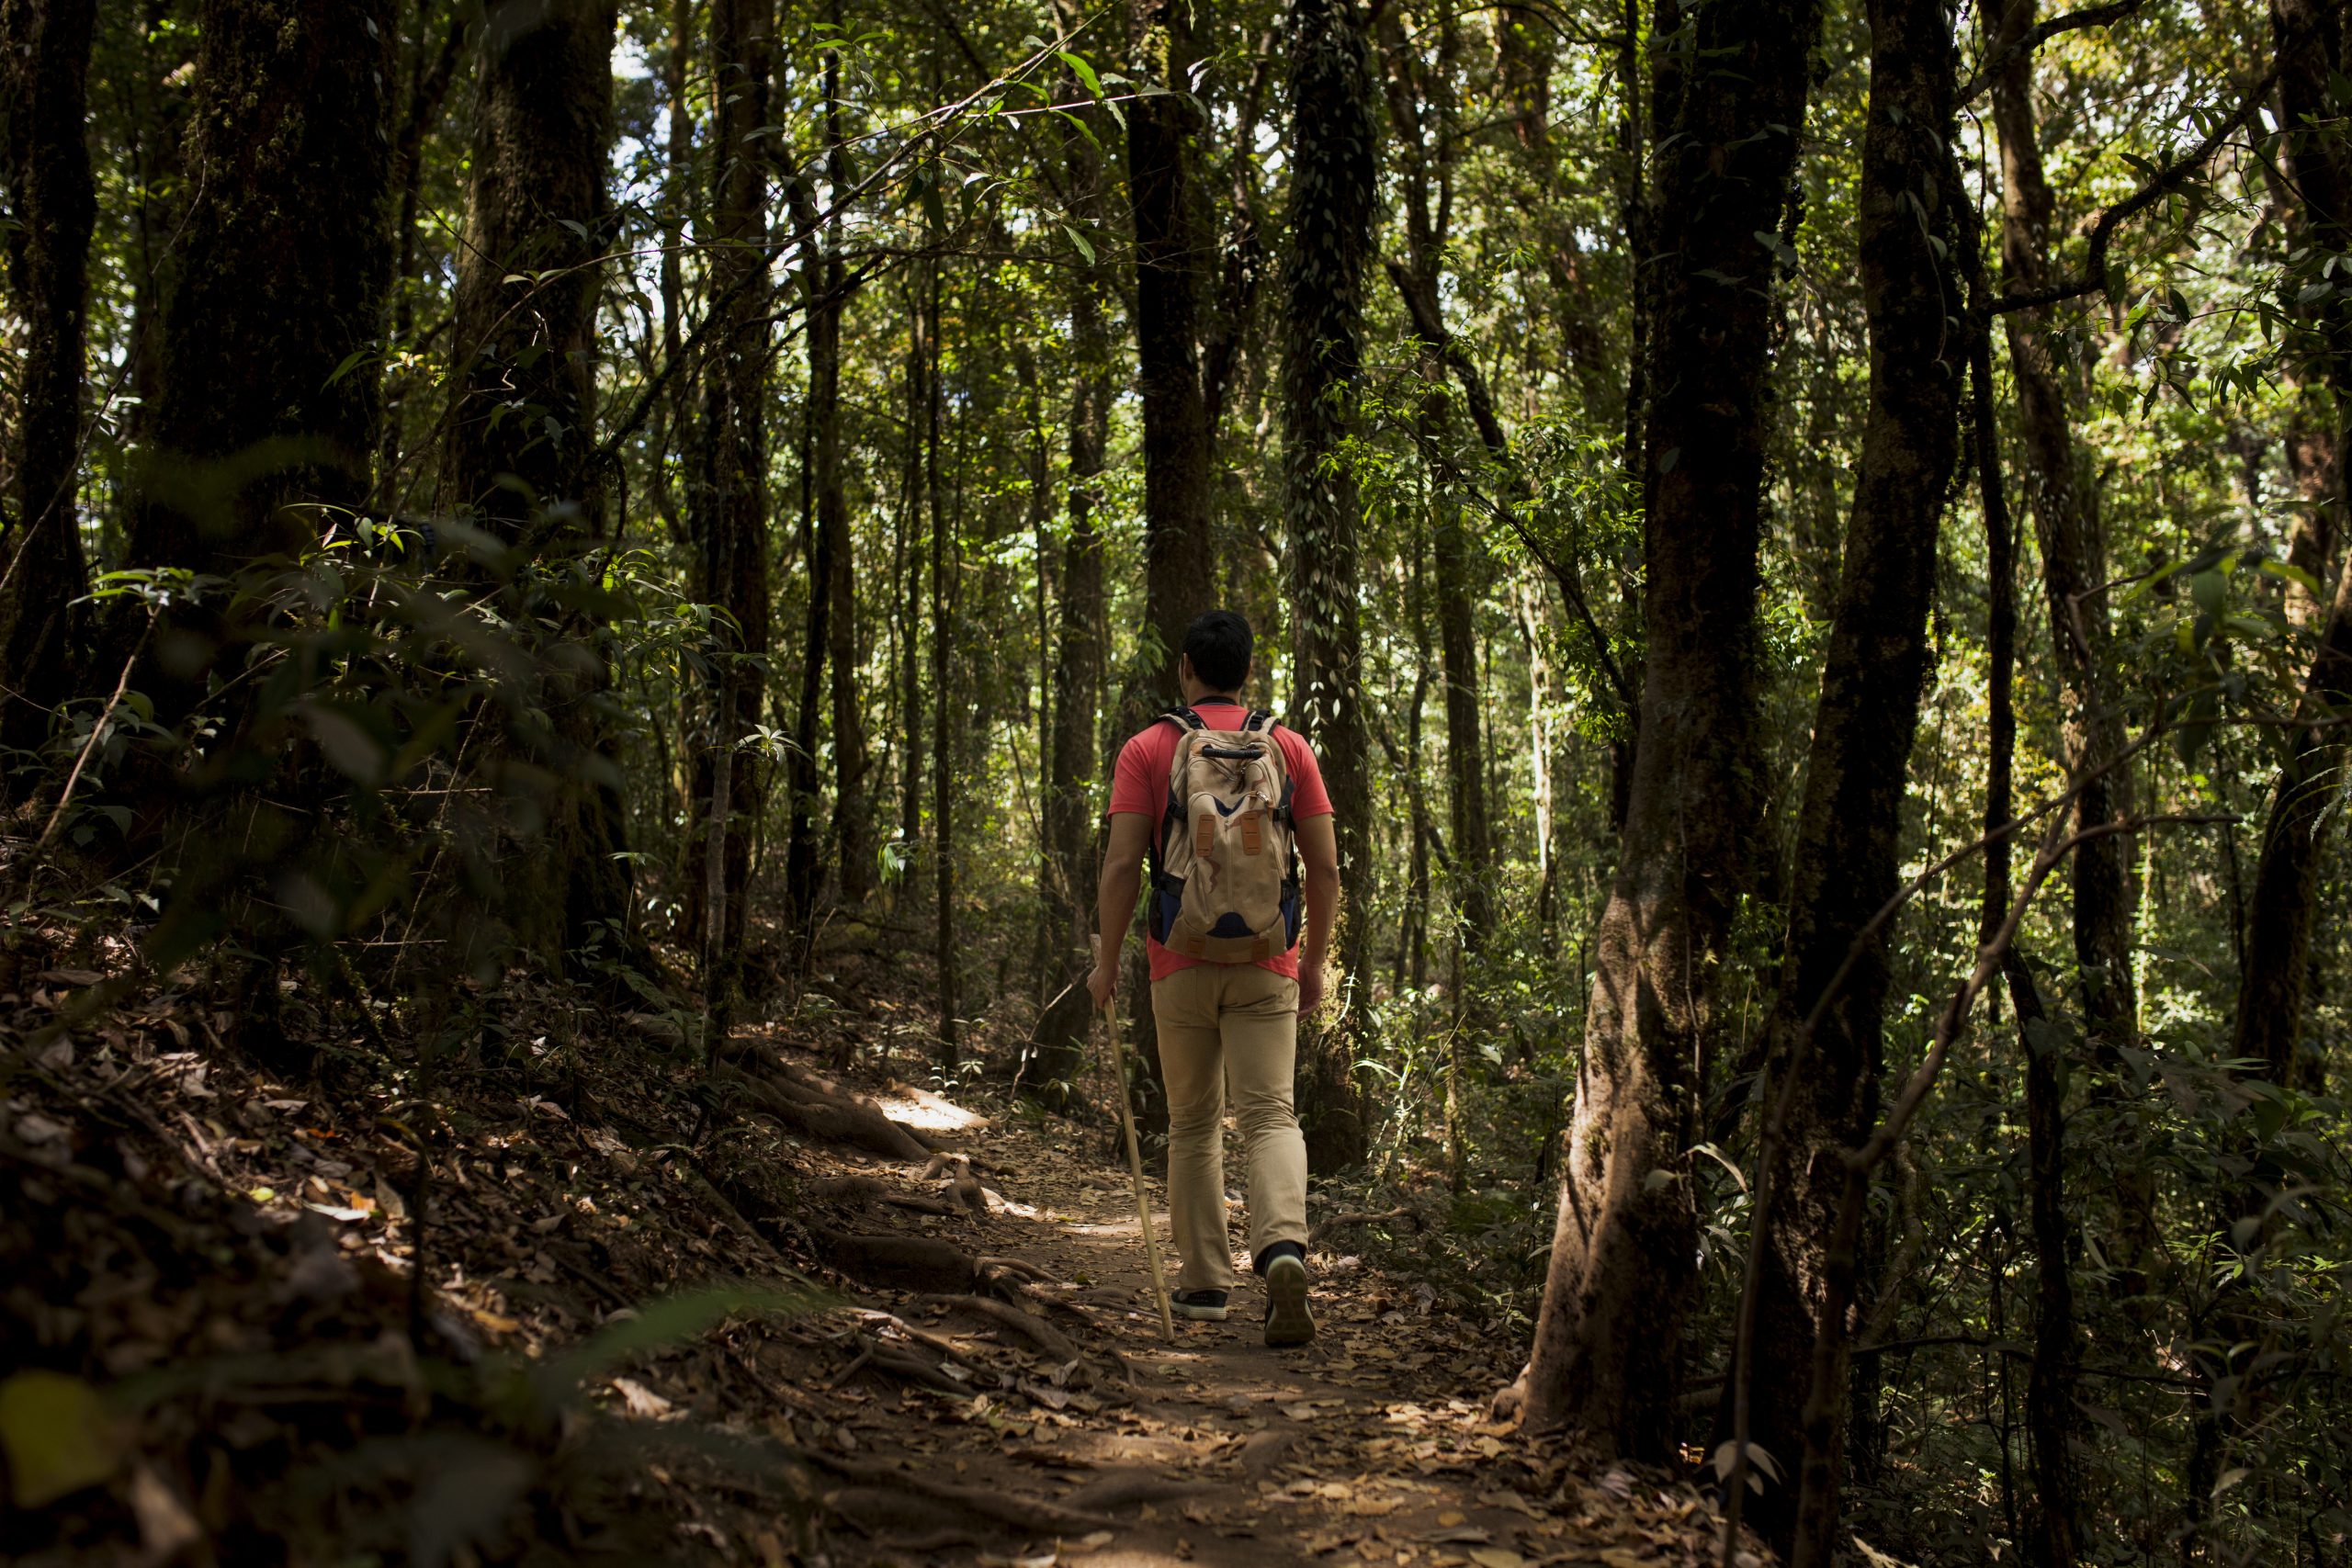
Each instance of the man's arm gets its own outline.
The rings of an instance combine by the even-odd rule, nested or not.
[[[1109,816],[1109,829],[1098,886],[1098,947],[1096,965],[1089,977],[1089,990],[1098,1007],[1107,1004],[1115,993],[1124,942],[1132,924],[1141,881],[1141,870],[1153,820],[1145,815],[1121,812]]]
[[[1295,832],[1304,864],[1307,914],[1306,937],[1300,963],[1299,1008],[1302,1014],[1313,1013],[1324,996],[1324,969],[1340,902],[1340,874],[1333,815],[1325,813],[1297,820]]]

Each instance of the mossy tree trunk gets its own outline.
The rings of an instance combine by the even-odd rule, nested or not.
[[[445,500],[510,549],[518,588],[544,603],[517,625],[554,624],[558,635],[535,640],[527,688],[502,693],[499,739],[490,765],[524,842],[503,855],[493,903],[515,946],[554,973],[602,927],[627,927],[631,899],[621,783],[605,705],[609,678],[597,616],[564,601],[567,581],[594,567],[607,529],[596,438],[597,312],[612,221],[605,183],[611,121],[615,0],[492,0],[481,16],[466,244],[461,250],[453,323],[458,361],[444,457]]]
[[[1656,175],[1641,237],[1649,323],[1644,441],[1646,653],[1620,859],[1601,916],[1557,1221],[1531,1362],[1513,1392],[1532,1427],[1577,1426],[1603,1451],[1671,1463],[1683,1326],[1690,1303],[1697,1231],[1686,1168],[1699,1090],[1693,1073],[1714,1015],[1713,978],[1726,952],[1762,798],[1756,732],[1759,538],[1775,252],[1810,85],[1807,62],[1821,21],[1815,0],[1692,8],[1667,0],[1652,35]]]
[[[1352,1069],[1371,998],[1371,795],[1359,618],[1361,501],[1343,447],[1354,426],[1363,364],[1364,276],[1372,253],[1377,163],[1366,39],[1350,0],[1295,0],[1290,12],[1291,189],[1282,298],[1283,344],[1281,389],[1285,515],[1294,627],[1292,722],[1317,748],[1334,813],[1343,882],[1332,1003],[1301,1045],[1300,1110],[1312,1164],[1327,1171],[1360,1162],[1366,1147],[1363,1100]]]

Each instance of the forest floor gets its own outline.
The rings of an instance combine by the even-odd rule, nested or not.
[[[9,1475],[0,1560],[30,1563],[728,1562],[748,1563],[1282,1563],[1681,1565],[1717,1561],[1713,1508],[1689,1486],[1487,1423],[1486,1403],[1521,1353],[1456,1314],[1454,1301],[1414,1272],[1408,1211],[1317,1215],[1313,1345],[1275,1352],[1260,1342],[1261,1296],[1246,1274],[1230,1320],[1161,1336],[1125,1174],[1107,1118],[1068,1122],[968,1085],[951,1100],[888,1076],[893,1043],[919,1035],[921,1010],[847,987],[803,1023],[739,1032],[733,1066],[709,1076],[676,1047],[677,1018],[596,1010],[558,987],[526,989],[426,1081],[289,991],[286,1038],[267,1064],[233,1042],[239,1020],[190,989],[109,978],[104,946],[0,973],[0,1447]]]

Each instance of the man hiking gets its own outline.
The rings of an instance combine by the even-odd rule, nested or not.
[[[1316,1333],[1307,1301],[1305,1145],[1293,1104],[1298,1019],[1322,1001],[1325,962],[1339,900],[1340,871],[1331,807],[1315,754],[1302,737],[1242,706],[1238,694],[1251,673],[1252,631],[1240,614],[1213,609],[1186,628],[1178,671],[1183,704],[1126,741],[1116,764],[1099,891],[1100,958],[1088,984],[1098,1008],[1113,999],[1148,853],[1151,863],[1148,952],[1159,1048],[1170,1108],[1169,1204],[1182,1270],[1171,1310],[1192,1320],[1224,1321],[1236,1279],[1227,1229],[1223,1168],[1223,1113],[1228,1089],[1247,1154],[1250,1255],[1268,1292],[1263,1338],[1270,1347],[1303,1344]]]

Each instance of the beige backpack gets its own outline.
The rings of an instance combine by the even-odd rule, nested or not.
[[[1214,963],[1249,963],[1287,952],[1296,940],[1301,903],[1292,807],[1292,784],[1271,714],[1252,710],[1238,730],[1212,730],[1190,706],[1181,706],[1162,716],[1182,728],[1170,766],[1169,795],[1156,858],[1149,920],[1152,935],[1172,953]]]

